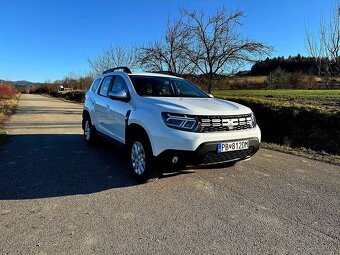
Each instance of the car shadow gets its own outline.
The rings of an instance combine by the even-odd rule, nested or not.
[[[89,146],[84,143],[82,135],[68,134],[39,134],[35,135],[16,135],[10,136],[10,141],[0,151],[0,200],[30,199],[56,197],[73,195],[88,194],[103,191],[114,188],[120,188],[132,186],[137,184],[129,170],[124,149],[117,147],[110,143],[100,139],[99,144],[94,146]]]

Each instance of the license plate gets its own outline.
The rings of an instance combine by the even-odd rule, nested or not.
[[[223,143],[218,144],[217,150],[218,152],[219,153],[231,151],[241,150],[248,149],[249,147],[249,141],[247,140],[244,140],[242,141],[229,142]]]

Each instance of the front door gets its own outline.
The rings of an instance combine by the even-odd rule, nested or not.
[[[129,102],[119,101],[121,100],[110,99],[109,104],[108,119],[109,123],[108,123],[110,135],[111,136],[115,139],[123,143],[125,143],[125,118],[127,114],[127,113],[131,108]],[[125,90],[129,95],[129,91],[126,82],[122,76],[116,75],[114,79],[111,91],[118,91]]]

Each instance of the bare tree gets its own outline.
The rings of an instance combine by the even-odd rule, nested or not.
[[[139,47],[138,61],[140,65],[151,71],[168,71],[180,75],[189,72],[192,63],[186,54],[184,50],[188,47],[189,41],[189,31],[187,31],[183,25],[181,18],[172,21],[168,19],[167,27],[165,36],[163,40],[159,40],[152,42],[147,46]]]
[[[340,59],[339,55],[340,47],[340,8],[339,4],[335,7],[334,7],[331,13],[326,20],[325,17],[321,16],[319,24],[319,28],[317,33],[311,32],[308,27],[306,29],[305,46],[310,55],[315,58],[318,69],[319,76],[323,76],[327,80],[331,80],[339,84],[340,82],[337,78],[340,73]]]
[[[236,72],[245,62],[254,62],[264,55],[268,55],[272,52],[273,48],[262,43],[254,41],[244,37],[239,33],[238,29],[241,24],[240,20],[245,14],[241,11],[228,11],[224,8],[217,10],[216,14],[208,17],[205,12],[201,12],[185,10],[181,10],[183,16],[187,19],[184,25],[184,30],[190,32],[190,43],[187,44],[186,53],[195,68],[195,73],[201,78],[201,82],[205,85],[209,93],[211,92],[212,83],[221,74],[228,74]]]
[[[121,45],[112,45],[105,49],[95,57],[87,59],[91,69],[92,74],[95,75],[99,74],[105,70],[113,67],[122,66],[127,66],[131,68],[135,68],[137,63],[136,58],[135,50],[130,47],[125,47]]]

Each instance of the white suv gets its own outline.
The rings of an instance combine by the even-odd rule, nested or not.
[[[85,97],[82,126],[84,131],[84,138],[87,143],[92,144],[98,134],[127,147],[132,171],[138,180],[142,182],[157,177],[160,172],[173,167],[193,165],[204,165],[222,163],[233,164],[237,161],[248,159],[258,151],[261,138],[261,133],[251,109],[237,103],[215,98],[204,92],[187,80],[170,75],[155,73],[132,73],[128,67],[117,67],[103,72],[101,76],[96,77]]]

